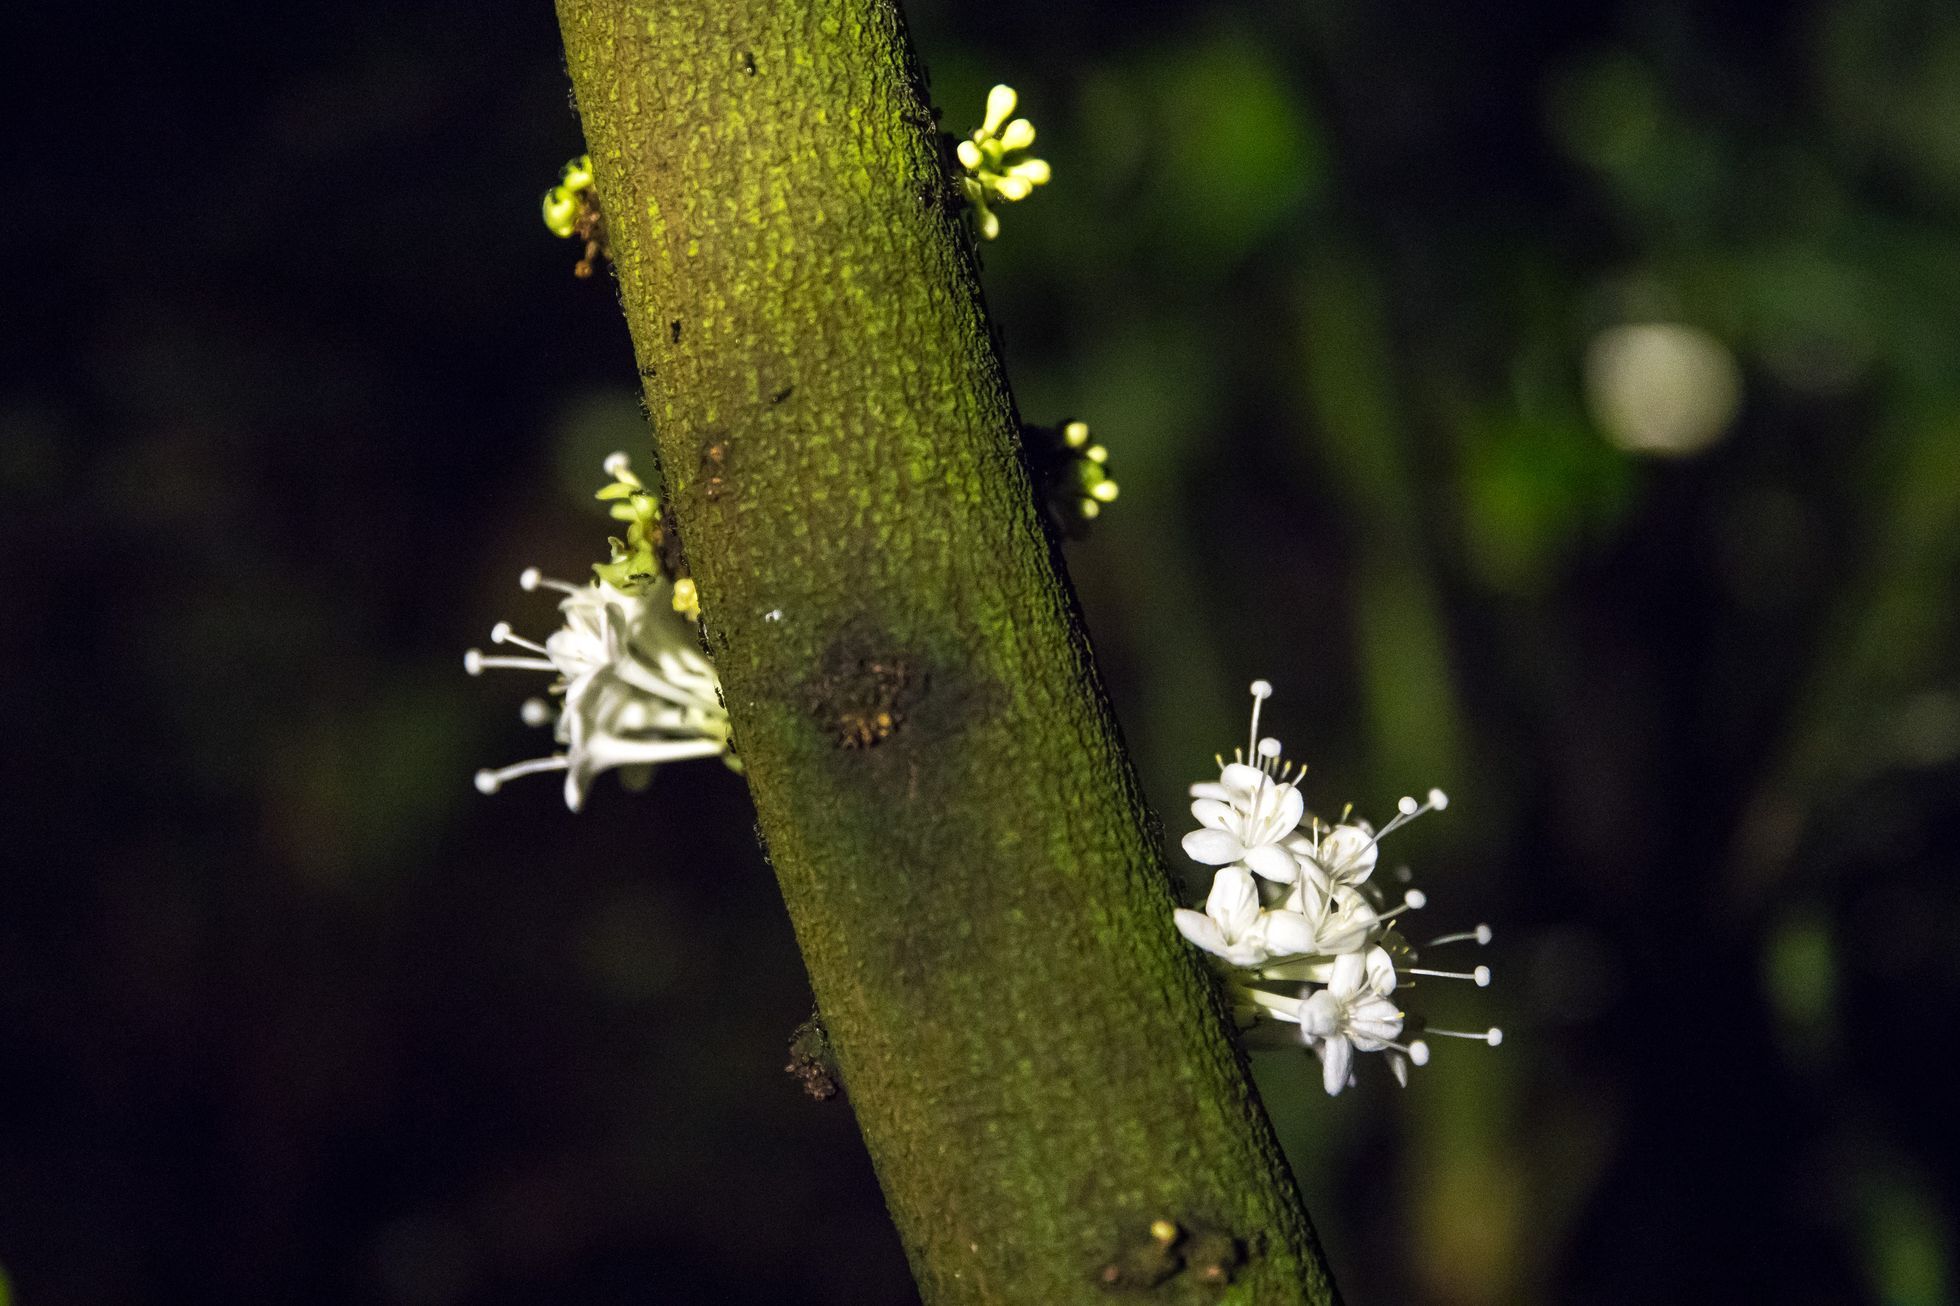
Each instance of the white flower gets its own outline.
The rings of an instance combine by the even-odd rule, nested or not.
[[[472,676],[494,666],[556,672],[552,693],[562,696],[553,735],[563,749],[548,756],[477,773],[476,786],[487,795],[520,775],[564,770],[565,801],[573,812],[581,809],[594,777],[606,770],[628,767],[628,779],[643,778],[644,769],[663,762],[726,754],[730,728],[713,668],[694,645],[693,628],[674,611],[664,581],[630,594],[600,580],[582,586],[546,579],[534,568],[519,579],[523,589],[551,588],[566,594],[559,607],[565,623],[542,644],[518,637],[505,622],[492,630],[492,641],[528,650],[534,656],[488,656],[472,648],[464,662]],[[533,699],[525,706],[525,720],[535,725],[554,720],[547,704]]]
[[[1284,884],[1297,880],[1301,865],[1289,845],[1304,814],[1304,798],[1288,779],[1293,773],[1292,765],[1279,763],[1279,741],[1258,737],[1260,706],[1273,690],[1263,679],[1251,685],[1253,704],[1247,752],[1228,763],[1220,759],[1220,780],[1192,785],[1192,815],[1204,828],[1185,834],[1181,847],[1195,861],[1210,865],[1243,864],[1262,877]]]
[[[1304,798],[1293,785],[1275,782],[1272,776],[1252,766],[1236,763],[1223,766],[1219,783],[1193,785],[1192,815],[1204,828],[1185,834],[1181,847],[1193,860],[1210,865],[1241,863],[1265,878],[1290,884],[1299,875],[1299,862],[1286,845],[1304,813]]]
[[[1255,882],[1245,868],[1233,866],[1220,870],[1214,878],[1204,913],[1180,908],[1173,913],[1176,926],[1189,941],[1237,966],[1257,965],[1271,956],[1266,946],[1265,925]]]
[[[1299,913],[1288,910],[1261,909],[1257,883],[1243,866],[1228,866],[1216,873],[1203,913],[1182,908],[1174,911],[1174,923],[1189,941],[1240,968],[1254,968],[1274,959],[1290,958],[1319,951],[1314,923]]]
[[[1299,953],[1331,956],[1357,950],[1368,944],[1383,922],[1374,905],[1360,892],[1348,886],[1320,887],[1304,876],[1287,893],[1283,908],[1306,922],[1309,945],[1298,949]]]
[[[1303,1037],[1322,1060],[1324,1089],[1334,1096],[1352,1080],[1352,1054],[1357,1051],[1377,1051],[1393,1046],[1403,1028],[1403,1013],[1387,995],[1395,991],[1396,971],[1387,951],[1375,946],[1364,953],[1350,952],[1335,958],[1327,986],[1301,999],[1296,1015]]]
[[[1379,844],[1383,838],[1427,812],[1445,810],[1449,799],[1442,790],[1432,788],[1422,804],[1408,795],[1398,801],[1398,814],[1378,833],[1364,820],[1346,821],[1329,828],[1313,821],[1309,831],[1289,841],[1288,848],[1299,857],[1302,874],[1324,888],[1331,886],[1359,886],[1367,881],[1377,866]]]
[[[999,219],[988,206],[988,200],[1017,201],[1026,198],[1036,186],[1047,183],[1052,176],[1050,166],[1039,158],[1028,158],[1009,164],[1004,156],[1027,149],[1035,139],[1035,129],[1026,117],[1009,120],[1019,100],[1015,91],[1007,85],[996,85],[989,94],[985,121],[969,138],[958,143],[956,153],[966,174],[962,179],[962,189],[978,216],[979,232],[984,239],[995,240],[999,231]]]

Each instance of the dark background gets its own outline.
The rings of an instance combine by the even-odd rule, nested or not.
[[[1433,925],[1496,924],[1493,990],[1444,995],[1447,1016],[1506,1025],[1505,1047],[1447,1046],[1405,1093],[1369,1064],[1358,1089],[1328,1101],[1304,1055],[1262,1059],[1258,1071],[1352,1303],[1748,1300],[1925,1304],[1952,1299],[1959,1171],[1945,1055],[1960,1005],[1960,801],[1960,11],[1933,0],[1798,5],[929,2],[911,11],[948,129],[973,126],[992,80],[1017,84],[1057,180],[1004,215],[986,280],[1029,420],[1084,416],[1112,449],[1123,496],[1071,561],[1131,745],[1174,836],[1185,785],[1240,734],[1246,680],[1277,682],[1271,717],[1323,810],[1443,784],[1457,801],[1396,839],[1430,893]],[[598,458],[644,447],[629,346],[612,298],[537,221],[537,197],[580,145],[548,5],[36,6],[0,20],[9,163],[0,431],[0,802],[0,1298],[32,1303],[904,1302],[911,1288],[846,1106],[808,1101],[780,1068],[810,999],[738,778],[711,763],[672,767],[639,797],[607,780],[575,819],[546,779],[480,798],[470,773],[537,751],[515,714],[531,683],[463,677],[459,655],[501,617],[542,635],[551,605],[513,585],[525,564],[575,578],[602,548]]]

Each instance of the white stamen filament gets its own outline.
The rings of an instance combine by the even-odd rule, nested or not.
[[[516,634],[508,622],[500,622],[492,629],[490,637],[493,643],[514,645],[548,657],[549,650],[543,645]]]
[[[537,567],[527,568],[520,576],[519,581],[520,588],[527,592],[532,592],[540,588],[552,589],[570,595],[579,594],[584,587],[573,585],[567,582],[545,577]]]
[[[495,794],[506,781],[526,775],[567,769],[569,763],[567,757],[561,754],[514,764],[498,769],[480,769],[474,776],[475,787],[483,794]]]
[[[466,650],[464,662],[466,673],[473,676],[479,675],[487,668],[507,668],[550,671],[556,670],[555,664],[546,658],[487,656],[477,649]]]
[[[1402,974],[1473,981],[1479,988],[1488,987],[1491,982],[1491,970],[1485,966],[1479,966],[1469,972],[1452,972],[1411,967],[1401,969]]]
[[[1253,701],[1249,734],[1248,757],[1257,757],[1259,740],[1258,725],[1261,708],[1264,700],[1272,695],[1273,688],[1269,681],[1262,680],[1253,681],[1249,688]]]
[[[1496,1047],[1501,1044],[1503,1036],[1500,1028],[1492,1027],[1484,1031],[1458,1031],[1427,1027],[1424,1032],[1431,1035],[1458,1038],[1485,1042],[1488,1046]]]
[[[1426,946],[1433,947],[1452,943],[1473,941],[1480,946],[1486,946],[1491,942],[1493,935],[1491,927],[1486,924],[1480,924],[1472,930],[1443,935],[1431,940]]]

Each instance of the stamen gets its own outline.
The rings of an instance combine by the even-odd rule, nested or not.
[[[550,723],[553,714],[549,704],[544,699],[533,697],[523,703],[520,710],[520,718],[527,726],[540,727]]]
[[[527,592],[532,592],[540,588],[552,589],[571,595],[580,593],[582,588],[566,582],[544,577],[538,567],[527,568],[519,577],[519,587]]]
[[[527,649],[547,657],[550,651],[543,645],[516,634],[509,622],[500,622],[492,629],[490,637],[493,643],[508,644]]]
[[[1258,725],[1261,708],[1264,700],[1272,695],[1273,688],[1269,681],[1261,679],[1251,683],[1249,690],[1253,699],[1249,737],[1248,754],[1257,757],[1259,744]]]
[[[1452,972],[1411,967],[1403,969],[1404,974],[1453,979],[1471,980],[1480,988],[1488,987],[1491,982],[1491,970],[1486,966],[1479,966],[1468,972]]]
[[[494,794],[509,780],[526,775],[549,771],[566,770],[570,764],[564,755],[553,756],[519,763],[499,769],[482,769],[475,773],[474,782],[479,792],[487,795]]]
[[[1419,889],[1411,888],[1404,893],[1404,901],[1407,908],[1413,910],[1420,909],[1426,906],[1426,894]]]
[[[1488,1046],[1495,1047],[1500,1045],[1503,1037],[1501,1029],[1493,1027],[1485,1031],[1477,1032],[1456,1031],[1429,1027],[1424,1032],[1430,1035],[1458,1038],[1485,1042]]]
[[[466,650],[464,662],[466,673],[472,676],[480,675],[486,668],[509,668],[550,671],[556,670],[556,665],[546,658],[486,656],[478,649]]]
[[[1460,942],[1473,941],[1480,946],[1486,946],[1491,942],[1493,935],[1491,927],[1486,924],[1480,924],[1472,930],[1443,935],[1431,940],[1426,946],[1431,947]]]
[[[607,474],[616,478],[624,471],[629,470],[630,464],[629,456],[624,451],[616,451],[606,457],[601,467]]]
[[[1418,1067],[1426,1066],[1430,1056],[1430,1050],[1426,1042],[1419,1039],[1410,1042],[1407,1049],[1411,1063]]]

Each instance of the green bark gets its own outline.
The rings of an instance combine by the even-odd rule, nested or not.
[[[1312,1232],[1204,970],[1175,932],[1159,839],[1127,762],[1018,450],[1016,417],[902,19],[890,0],[559,0],[560,19],[665,480],[769,849],[862,1131],[927,1301],[1041,1303],[1106,1300],[1111,1286],[1163,1301],[1331,1302],[1335,1298]],[[1153,1221],[1175,1222],[1180,1239],[1168,1253],[1149,1234]]]

